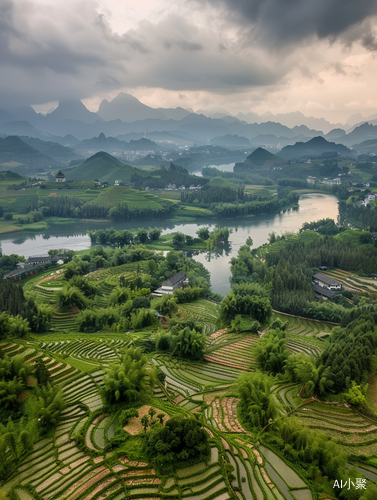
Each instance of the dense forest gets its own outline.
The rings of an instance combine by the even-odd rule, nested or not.
[[[375,208],[370,205],[358,207],[344,201],[340,201],[339,206],[339,211],[341,216],[355,224],[355,225],[363,228],[368,229],[373,232],[377,232],[377,212]]]

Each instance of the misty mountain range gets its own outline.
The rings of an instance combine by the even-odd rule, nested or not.
[[[224,147],[238,153],[243,150],[250,151],[262,147],[276,154],[285,147],[301,144],[295,151],[306,150],[304,144],[314,138],[322,137],[324,141],[323,146],[335,151],[334,146],[326,145],[326,141],[353,148],[355,153],[377,154],[377,118],[371,115],[371,121],[345,127],[341,124],[331,124],[323,119],[309,118],[298,112],[278,115],[267,114],[260,116],[253,113],[223,116],[218,115],[206,116],[181,108],[152,108],[143,104],[130,94],[121,93],[111,101],[103,100],[97,113],[89,111],[80,100],[62,101],[56,109],[47,115],[37,114],[31,106],[8,109],[0,109],[0,136],[4,138],[8,136],[17,136],[44,155],[60,162],[79,159],[100,150],[115,154],[133,150],[144,151],[174,150],[186,146],[190,147],[210,145]],[[352,116],[350,122],[357,120],[359,116]],[[287,154],[288,148],[284,152],[284,157],[288,158]],[[262,121],[263,117],[269,121]]]

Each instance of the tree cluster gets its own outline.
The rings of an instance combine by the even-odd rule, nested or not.
[[[266,426],[269,422],[277,417],[278,413],[278,409],[270,390],[271,384],[268,376],[258,372],[242,374],[237,380],[238,394],[239,392],[241,414],[244,421],[248,423],[251,427],[259,429]]]
[[[60,413],[64,407],[62,392],[59,388],[51,385],[46,377],[42,376],[43,368],[41,359],[35,367],[20,354],[13,357],[4,356],[0,361],[0,480],[5,477],[24,454],[31,451],[36,440],[56,426]]]
[[[123,402],[128,403],[139,400],[145,394],[151,391],[155,381],[155,370],[153,365],[149,363],[147,356],[143,354],[140,348],[135,348],[129,347],[124,353],[119,363],[113,364],[105,373],[103,394],[108,404],[111,404]]]
[[[321,433],[317,430],[313,431],[303,424],[298,418],[290,417],[286,417],[276,421],[270,428],[266,436],[267,441],[279,450],[287,460],[303,468],[308,478],[322,482],[324,477],[331,479],[339,479],[342,468],[345,466],[346,460],[345,454],[339,451],[334,440],[329,439],[327,435]]]
[[[208,439],[208,435],[202,427],[201,423],[193,418],[174,417],[166,422],[165,426],[155,426],[145,435],[145,447],[148,455],[152,463],[159,468],[170,466],[189,459],[204,460],[209,456],[210,450]]]
[[[188,188],[192,185],[198,186],[196,185],[204,186],[209,183],[208,179],[201,177],[189,174],[186,169],[171,162],[168,169],[163,168],[153,171],[153,174],[149,175],[145,175],[135,174],[131,177],[131,181],[134,188],[139,189],[144,189],[148,187],[152,189],[164,189],[169,184],[175,184],[177,188],[181,186]]]

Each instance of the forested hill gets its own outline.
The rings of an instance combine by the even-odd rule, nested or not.
[[[234,172],[246,172],[252,169],[264,169],[269,168],[275,165],[279,165],[285,162],[282,158],[269,152],[263,148],[259,147],[252,153],[241,163],[237,163],[234,168]]]
[[[16,136],[9,136],[3,139],[0,138],[0,167],[8,166],[22,174],[27,173],[34,174],[38,169],[60,165],[60,163],[54,159],[41,153],[39,151]]]
[[[332,152],[339,154],[339,155],[355,157],[355,154],[350,149],[343,145],[328,141],[322,137],[318,136],[306,142],[298,142],[292,146],[286,146],[280,151],[279,156],[289,159],[314,156],[315,157],[320,157],[323,153]]]
[[[124,164],[116,158],[105,152],[101,151],[92,156],[80,165],[69,171],[67,177],[68,180],[97,180],[104,182],[114,183],[115,180],[119,180],[130,184],[131,176],[136,173],[136,169],[128,165]]]

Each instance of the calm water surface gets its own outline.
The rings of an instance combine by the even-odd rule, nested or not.
[[[219,219],[215,222],[211,220],[206,222],[202,220],[198,223],[176,224],[156,220],[145,223],[139,222],[128,223],[124,222],[81,223],[52,226],[42,234],[38,234],[25,232],[0,236],[0,242],[3,253],[8,255],[12,253],[28,256],[43,254],[54,248],[63,248],[77,250],[88,249],[92,245],[86,231],[96,229],[111,227],[118,229],[136,229],[140,227],[162,227],[163,234],[178,231],[194,236],[199,227],[208,226],[212,229],[217,226],[226,226],[233,230],[230,239],[230,250],[219,254],[213,253],[203,253],[194,256],[195,259],[205,265],[211,275],[212,288],[214,292],[224,295],[230,290],[229,279],[230,275],[229,262],[231,258],[236,256],[239,248],[249,236],[253,239],[255,248],[267,242],[269,234],[274,232],[280,235],[286,232],[295,232],[301,227],[303,223],[329,217],[336,221],[338,216],[338,208],[336,196],[321,194],[311,194],[300,197],[299,208],[275,215],[271,214],[240,219]]]
[[[226,164],[214,165],[215,164],[208,165],[208,167],[212,167],[222,171],[229,172],[233,172],[234,166],[236,164],[232,163],[228,163],[230,164]],[[203,167],[199,167],[197,170],[193,170],[189,172],[197,176],[202,176],[202,171]]]

